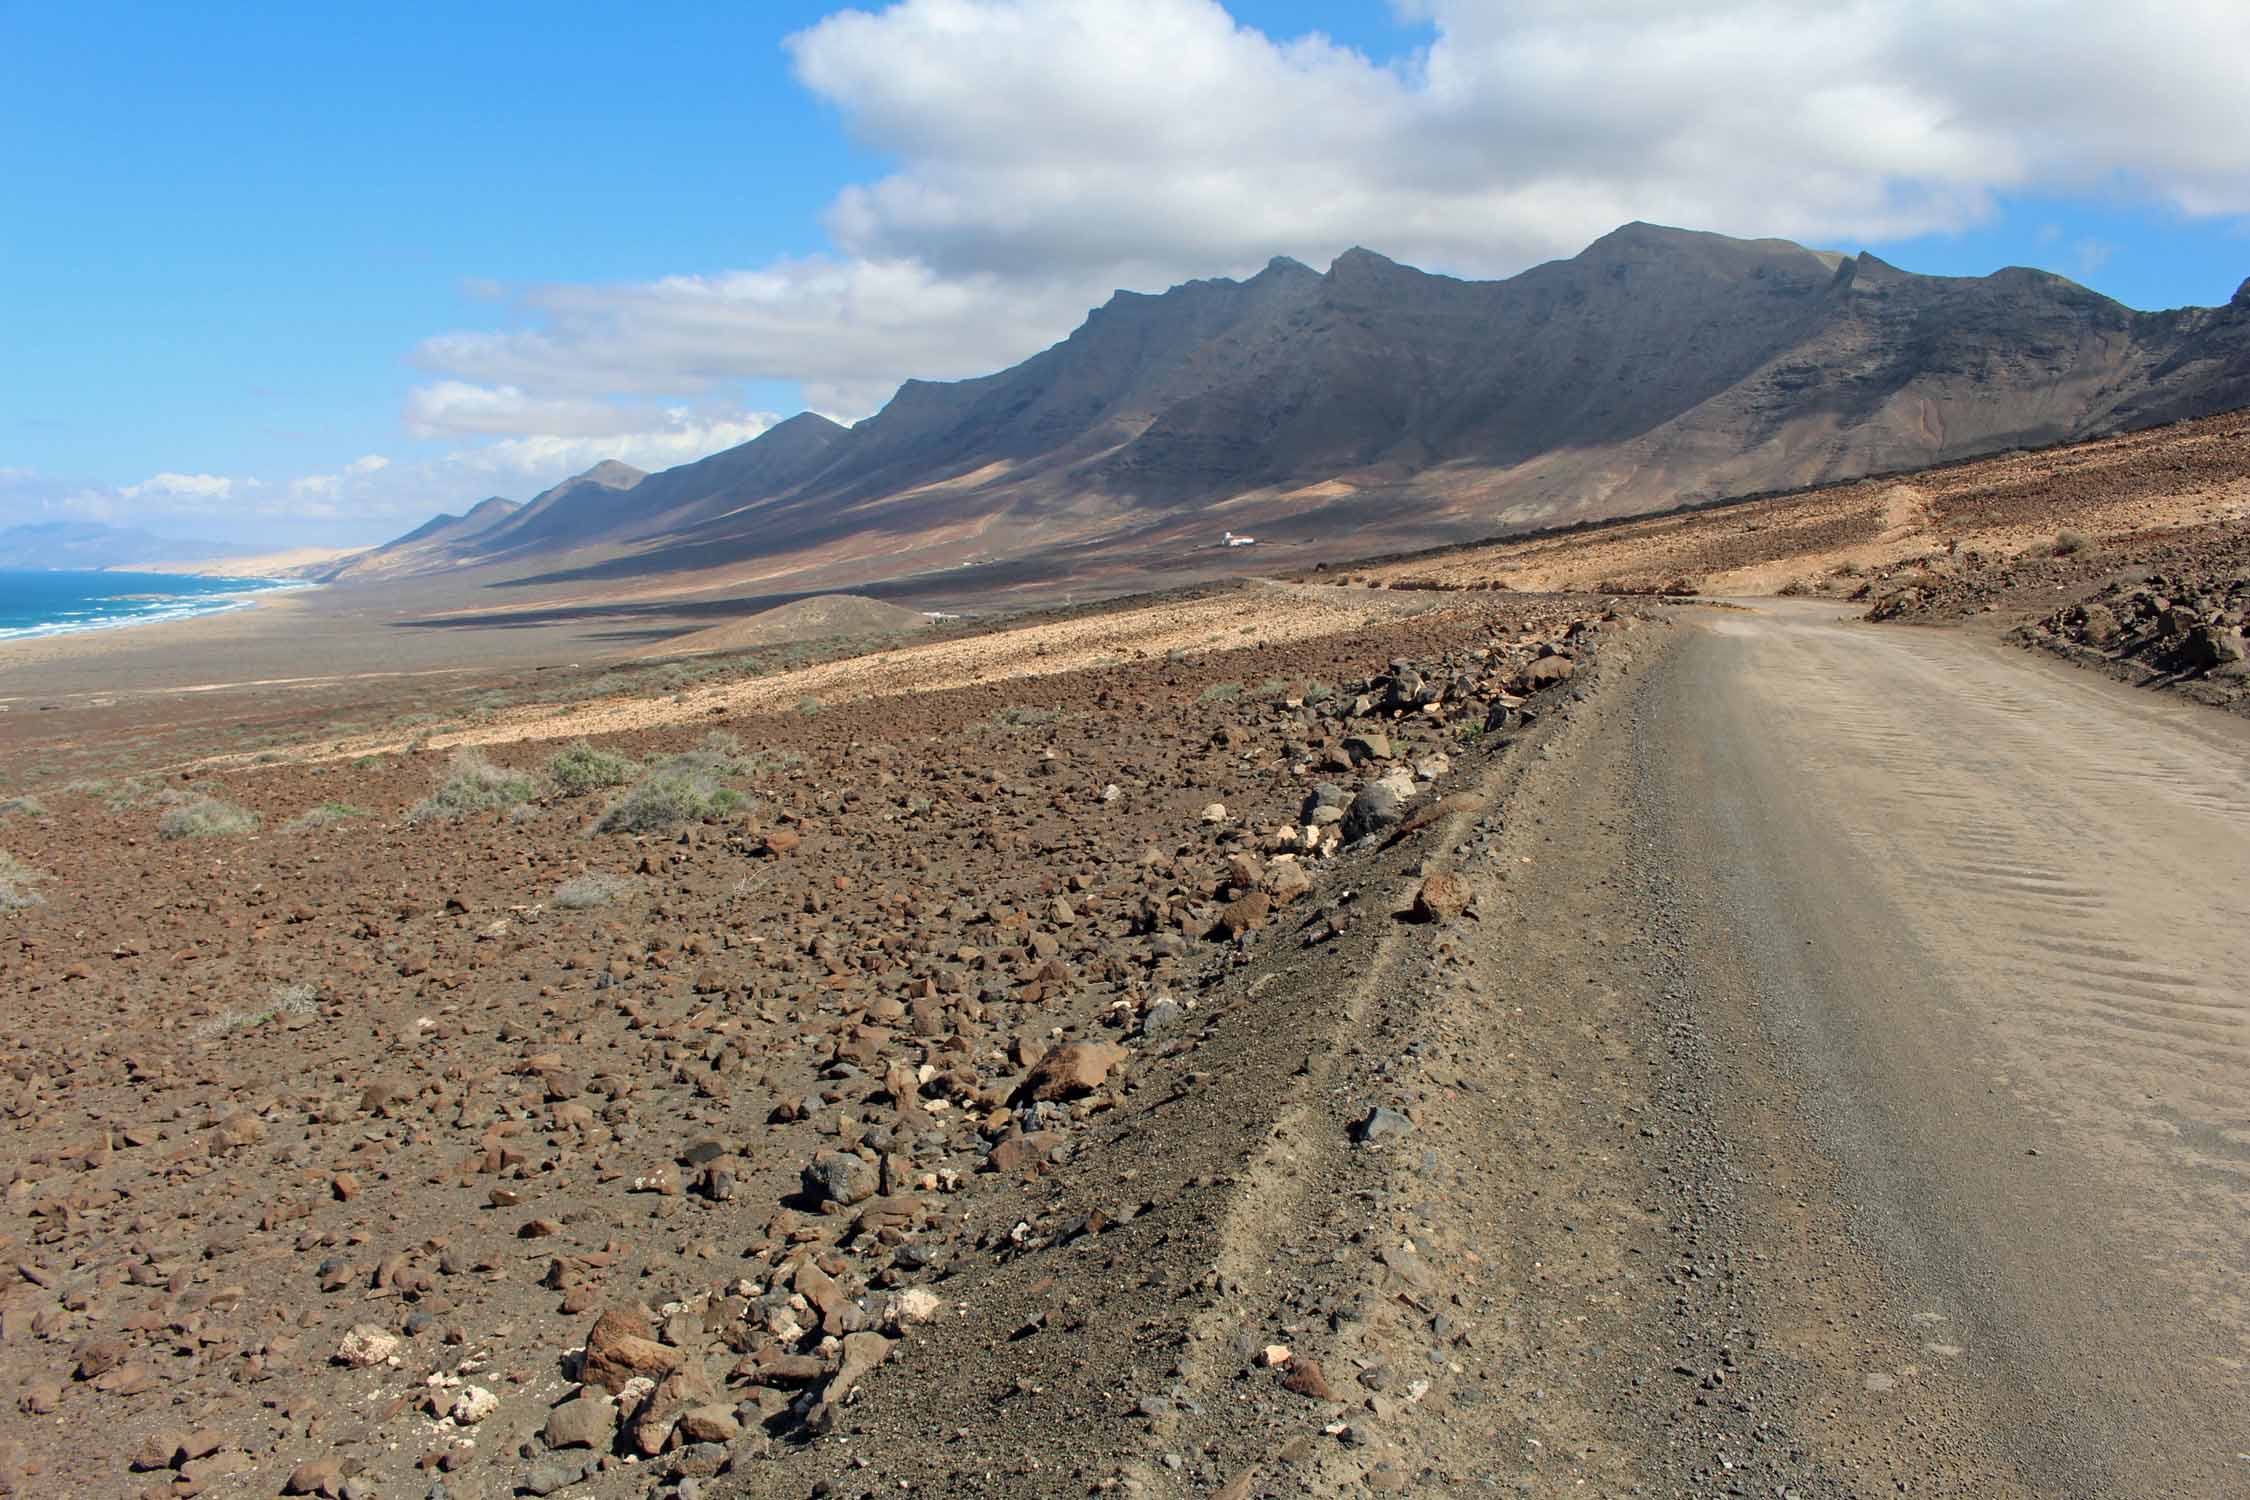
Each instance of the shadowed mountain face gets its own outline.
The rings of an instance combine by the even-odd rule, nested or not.
[[[498,525],[364,565],[391,572],[483,565],[489,577],[593,579],[748,568],[788,586],[823,587],[969,563],[1104,552],[1158,555],[1211,541],[1223,527],[1344,554],[1657,509],[1715,495],[1790,487],[2074,438],[2250,404],[2250,295],[2223,308],[2140,314],[2051,274],[2012,268],[1981,279],[1913,276],[1878,260],[1631,224],[1574,256],[1495,283],[1438,277],[1353,249],[1322,273],[1283,259],[1246,281],[1193,281],[1156,297],[1120,291],[1063,342],[1006,371],[956,383],[908,382],[879,414],[849,429],[806,413],[731,451],[653,476],[608,463],[550,490]]]

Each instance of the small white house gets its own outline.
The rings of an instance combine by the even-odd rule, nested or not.
[[[1240,547],[1256,545],[1256,538],[1248,536],[1236,536],[1231,530],[1223,533],[1222,542],[1225,547]]]

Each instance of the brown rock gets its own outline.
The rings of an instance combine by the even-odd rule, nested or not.
[[[146,1472],[173,1467],[179,1456],[183,1440],[182,1434],[175,1430],[161,1430],[149,1435],[140,1445],[130,1463],[130,1467],[137,1472]]]
[[[998,1173],[1015,1174],[1023,1171],[1044,1158],[1047,1152],[1064,1140],[1059,1131],[1037,1131],[1020,1136],[1007,1138],[994,1145],[987,1157],[988,1164]]]
[[[1465,878],[1451,871],[1434,871],[1426,876],[1414,899],[1411,914],[1414,920],[1421,922],[1440,922],[1452,920],[1462,915],[1469,907],[1473,894]]]
[[[334,1459],[324,1458],[305,1461],[296,1466],[285,1482],[282,1493],[290,1496],[317,1495],[334,1500],[342,1494],[344,1479],[340,1462]]]
[[[1311,888],[1312,883],[1309,875],[1296,860],[1275,861],[1268,869],[1265,878],[1265,890],[1275,906],[1285,906],[1304,896]]]
[[[1269,918],[1273,903],[1272,897],[1262,889],[1252,891],[1227,904],[1222,910],[1212,932],[1213,937],[1230,940],[1262,928]]]
[[[877,1333],[863,1332],[849,1335],[842,1342],[842,1355],[838,1369],[822,1393],[822,1400],[832,1405],[843,1400],[867,1374],[871,1373],[888,1355],[895,1341]]]
[[[122,1365],[129,1356],[130,1348],[120,1339],[101,1339],[82,1346],[78,1352],[79,1357],[74,1372],[75,1378],[82,1381],[97,1379]]]
[[[612,1307],[601,1314],[588,1334],[579,1377],[585,1385],[598,1386],[614,1395],[630,1380],[644,1375],[661,1382],[679,1369],[683,1357],[681,1352],[658,1343],[646,1318],[636,1310]]]
[[[681,1413],[677,1421],[678,1434],[685,1440],[691,1442],[730,1442],[741,1433],[741,1425],[731,1407],[716,1404],[695,1407]]]
[[[1059,1101],[1083,1096],[1101,1087],[1112,1069],[1129,1056],[1125,1048],[1111,1043],[1080,1041],[1059,1046],[1043,1056],[1027,1076],[1019,1092],[1034,1101]]]
[[[1291,1359],[1281,1383],[1284,1389],[1311,1399],[1326,1401],[1334,1399],[1317,1361],[1300,1357]]]

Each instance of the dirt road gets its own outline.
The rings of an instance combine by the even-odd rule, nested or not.
[[[1764,1119],[1765,1149],[1829,1175],[1879,1279],[1873,1321],[1920,1344],[1919,1361],[1865,1379],[1868,1393],[1945,1388],[1938,1425],[2040,1495],[2250,1494],[2250,1422],[2243,1417],[2250,1312],[2250,732],[2210,712],[2165,704],[1963,633],[1867,627],[1827,607],[1768,600],[1745,612],[1708,612],[1639,687],[1634,712],[1642,847],[1680,891],[1689,983],[1718,1053],[1763,1054],[1790,1100]]]

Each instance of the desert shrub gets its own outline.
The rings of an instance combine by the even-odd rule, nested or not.
[[[152,798],[151,788],[137,779],[129,778],[117,781],[95,778],[71,781],[61,789],[66,793],[83,795],[101,800],[113,811],[122,811],[142,806]]]
[[[816,696],[808,695],[799,701],[797,705],[797,711],[800,715],[808,717],[814,716],[823,711],[825,704]]]
[[[993,722],[1002,727],[1009,728],[1037,727],[1054,722],[1059,716],[1057,710],[1028,706],[1011,706],[1000,711]]]
[[[1199,696],[1199,702],[1206,703],[1231,702],[1240,698],[1244,686],[1239,682],[1224,682],[1215,684],[1205,689]]]
[[[196,1027],[194,1034],[200,1040],[215,1040],[235,1032],[254,1028],[286,1015],[317,1015],[317,987],[307,982],[277,986],[273,991],[269,1002],[264,1008],[231,1010],[205,1020]]]
[[[594,827],[596,832],[649,833],[736,812],[747,804],[742,794],[722,784],[723,769],[700,762],[695,751],[651,767],[606,809]]]
[[[20,910],[40,903],[43,899],[34,887],[47,876],[22,864],[12,855],[0,850],[0,912]]]
[[[2058,557],[2072,556],[2086,549],[2088,541],[2084,534],[2072,529],[2064,529],[2057,534],[2053,546],[2053,554]]]
[[[302,813],[282,827],[285,832],[309,831],[331,827],[355,819],[373,816],[369,810],[341,802],[332,801],[320,804]]]
[[[47,809],[37,796],[26,794],[0,799],[0,818],[14,816],[37,817],[46,816]]]
[[[622,785],[631,780],[633,767],[625,757],[594,747],[586,740],[579,739],[550,757],[544,768],[547,778],[561,795],[574,796]]]
[[[530,800],[536,789],[531,775],[496,764],[475,749],[456,749],[448,763],[448,774],[431,796],[408,811],[408,822],[415,823],[440,819],[456,819],[480,813],[505,810]]]
[[[244,835],[256,829],[260,820],[255,813],[206,793],[192,792],[187,794],[169,793],[163,799],[169,804],[159,818],[157,830],[160,837],[167,840]]]
[[[555,906],[567,910],[579,910],[606,906],[629,895],[636,887],[630,878],[604,872],[589,872],[567,879],[558,886],[552,899]]]

